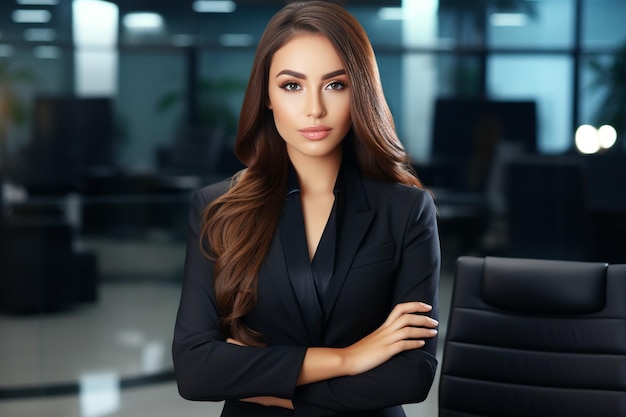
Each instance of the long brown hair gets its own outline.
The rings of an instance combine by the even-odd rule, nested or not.
[[[411,169],[408,157],[396,134],[393,119],[384,96],[374,53],[366,33],[357,20],[340,6],[322,1],[289,3],[270,20],[259,42],[242,106],[234,152],[247,168],[235,181],[228,192],[210,204],[204,212],[201,239],[210,249],[204,253],[215,262],[214,271],[215,290],[223,328],[226,334],[248,345],[258,346],[262,344],[262,335],[247,326],[242,318],[255,306],[257,276],[268,251],[283,206],[287,180],[288,158],[285,144],[276,129],[268,102],[269,70],[274,53],[299,33],[318,33],[328,38],[342,60],[350,80],[352,128],[344,142],[345,151],[354,156],[364,177],[390,182],[396,182],[423,187]]]

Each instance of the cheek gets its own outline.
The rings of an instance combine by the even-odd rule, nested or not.
[[[290,114],[290,110],[288,106],[278,105],[274,104],[272,109],[273,111],[273,115],[275,123],[278,127],[288,124],[294,117]]]
[[[347,99],[340,104],[336,110],[336,114],[339,122],[340,121],[345,125],[352,125],[351,108],[351,103],[349,99]]]
[[[284,139],[289,137],[289,132],[293,130],[296,118],[293,112],[293,108],[274,102],[272,104],[272,109],[274,124],[280,136]]]

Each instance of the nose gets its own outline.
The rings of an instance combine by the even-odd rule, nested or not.
[[[307,112],[307,116],[314,119],[318,119],[324,116],[326,112],[321,93],[311,93],[308,100],[307,107],[308,105]]]

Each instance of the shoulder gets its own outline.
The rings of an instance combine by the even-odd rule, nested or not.
[[[432,194],[428,190],[404,184],[365,179],[364,184],[369,196],[373,197],[373,200],[380,202],[387,202],[394,205],[401,203],[400,206],[409,206],[416,205],[430,206],[434,207],[434,202]]]
[[[192,205],[202,207],[206,206],[219,197],[228,192],[232,185],[232,177],[224,180],[205,186],[197,190],[193,193],[192,200]]]
[[[418,223],[424,225],[437,223],[438,211],[431,192],[427,190],[413,186],[397,183],[393,183],[371,180],[365,180],[364,184],[369,202],[371,208],[375,210],[384,218],[391,219],[392,223],[396,225]]]

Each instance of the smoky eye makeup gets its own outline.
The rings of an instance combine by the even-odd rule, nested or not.
[[[325,88],[327,89],[339,91],[344,89],[348,86],[346,81],[336,80],[328,83]]]
[[[290,92],[293,91],[297,91],[301,89],[301,87],[299,83],[291,80],[287,80],[280,82],[279,87],[280,88]]]

